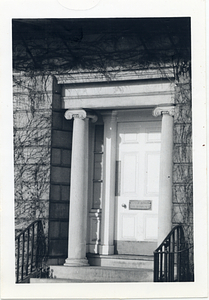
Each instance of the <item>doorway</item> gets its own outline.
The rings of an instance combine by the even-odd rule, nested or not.
[[[160,156],[161,136],[161,122],[152,121],[150,122],[132,122],[117,122],[117,145],[116,178],[116,190],[115,201],[116,205],[115,210],[116,215],[115,232],[115,254],[142,255],[151,255],[157,246],[158,230],[158,207],[159,185]]]

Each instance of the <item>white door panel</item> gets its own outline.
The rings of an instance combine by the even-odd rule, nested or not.
[[[158,216],[156,215],[145,215],[145,235],[144,239],[146,240],[150,240],[157,239],[158,235]]]
[[[160,150],[161,122],[126,122],[118,124],[117,156],[117,160],[120,161],[120,173],[118,177],[119,182],[117,183],[120,187],[120,191],[116,198],[117,208],[116,241],[119,246],[123,241],[124,243],[122,250],[125,254],[125,248],[129,241],[144,242],[152,242],[157,240],[158,203],[159,185]]]
[[[127,215],[128,214],[122,214],[121,217],[121,235],[123,239],[127,240],[135,240],[136,232],[135,233],[136,227],[136,216],[135,214],[131,214]]]
[[[153,152],[149,151],[145,153],[145,165],[146,163],[145,170],[146,168],[145,177],[145,184],[146,186],[145,191],[145,195],[148,196],[158,195],[159,191],[159,166],[160,152],[154,151],[156,152]]]
[[[123,195],[137,195],[138,172],[138,153],[136,152],[130,153],[132,152],[127,152],[129,153],[122,153],[122,161],[123,161],[121,170],[122,174],[121,181],[122,179],[121,186],[122,187],[121,191]],[[131,173],[131,177],[130,175]]]

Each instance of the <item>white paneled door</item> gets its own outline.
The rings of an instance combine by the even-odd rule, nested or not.
[[[149,255],[153,253],[157,245],[158,225],[158,206],[159,184],[160,155],[161,135],[161,122],[122,122],[118,123],[117,146],[116,181],[116,220],[116,253],[121,254],[134,254]]]

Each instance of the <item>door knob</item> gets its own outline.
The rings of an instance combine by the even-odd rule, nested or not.
[[[122,207],[126,208],[127,207],[125,203],[124,204],[123,202]]]

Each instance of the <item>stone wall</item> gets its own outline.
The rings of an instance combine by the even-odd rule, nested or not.
[[[69,220],[69,196],[70,174],[71,151],[72,137],[72,121],[67,121],[64,117],[64,110],[61,109],[61,87],[57,85],[56,79],[51,76],[24,76],[24,74],[17,74],[14,78],[14,89],[13,93],[14,105],[14,154],[15,208],[15,230],[17,234],[24,229],[35,220],[40,219],[43,221],[44,229],[47,240],[49,259],[50,264],[62,264],[67,256],[68,224]]]
[[[176,95],[175,99],[176,107],[176,112],[174,118],[174,137],[173,160],[173,196],[172,219],[173,226],[179,224],[183,225],[186,241],[190,250],[189,249],[190,261],[189,263],[191,279],[194,277],[193,243],[193,185],[192,150],[192,107],[191,82],[188,74],[184,74],[184,76],[180,76],[178,82],[176,82]]]
[[[176,97],[175,101],[176,105],[176,113],[174,117],[174,141],[173,164],[173,210],[172,219],[173,225],[179,224],[179,223],[184,225],[185,232],[187,240],[191,245],[193,241],[193,183],[192,160],[192,117],[191,96],[191,92],[190,79],[187,73],[183,76],[179,77],[179,80],[176,84]]]
[[[67,120],[63,117],[65,111],[61,109],[61,88],[55,82],[54,87],[54,96],[52,110],[52,142],[51,165],[51,176],[50,197],[49,220],[49,264],[63,264],[66,257],[67,257],[68,237],[69,211],[69,195],[71,154],[72,142],[72,121]]]
[[[37,219],[42,219],[46,235],[48,230],[49,204],[50,176],[51,139],[52,102],[53,96],[53,78],[44,76],[26,76],[23,74],[16,74],[14,77],[13,103],[14,113],[14,167],[15,199],[15,228],[17,233],[28,226],[31,222]]]

